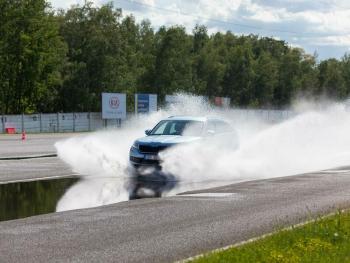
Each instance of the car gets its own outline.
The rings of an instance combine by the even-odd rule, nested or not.
[[[172,116],[162,120],[152,129],[145,131],[146,136],[135,140],[130,149],[129,159],[132,167],[136,168],[136,170],[151,167],[161,170],[161,165],[162,161],[159,155],[159,153],[169,148],[180,144],[191,143],[212,138],[221,138],[221,140],[217,140],[227,144],[227,140],[234,141],[234,147],[237,147],[237,136],[235,131],[229,123],[221,119],[208,117],[182,116]]]

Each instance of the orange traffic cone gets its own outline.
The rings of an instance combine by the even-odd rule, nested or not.
[[[21,137],[22,141],[26,140],[26,133],[23,129],[22,134],[22,139]]]

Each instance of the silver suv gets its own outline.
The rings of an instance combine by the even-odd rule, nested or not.
[[[172,146],[185,143],[189,143],[208,138],[223,138],[219,141],[225,141],[235,142],[233,147],[237,147],[237,136],[235,131],[230,124],[223,120],[215,118],[186,116],[172,116],[163,120],[162,120],[152,129],[145,131],[146,136],[138,139],[134,142],[130,150],[129,158],[132,165],[135,168],[151,166],[161,168],[161,162],[158,153]]]

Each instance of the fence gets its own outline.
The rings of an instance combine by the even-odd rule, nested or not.
[[[92,131],[104,128],[105,127],[114,127],[122,125],[118,120],[103,120],[101,112],[94,112],[88,113],[84,113],[61,113],[39,114],[5,115],[1,116],[0,128],[0,133],[5,133],[9,129],[14,129],[16,133],[20,133],[25,130],[28,133],[53,132],[53,133],[62,132],[77,132]],[[232,117],[239,119],[248,119],[253,117],[267,121],[274,122],[278,122],[289,118],[296,115],[293,111],[270,110],[232,110]]]
[[[282,121],[293,117],[297,115],[297,113],[293,111],[287,110],[267,110],[247,109],[236,109],[232,110],[233,117],[242,120],[246,119],[250,119],[254,118],[273,123]]]
[[[1,118],[1,128],[0,132],[4,133],[10,129],[15,129],[15,132],[20,133],[23,131],[30,133],[49,132],[76,132],[91,131],[99,129],[110,126],[115,126],[121,124],[116,120],[103,120],[100,112],[92,112],[90,113],[59,113],[41,114],[3,115]]]

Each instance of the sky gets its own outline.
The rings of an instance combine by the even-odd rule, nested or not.
[[[350,53],[350,0],[344,0],[218,0],[175,0],[171,1],[165,0],[91,0],[97,7],[112,1],[115,7],[122,8],[124,15],[133,14],[138,22],[148,18],[156,30],[161,26],[183,25],[190,34],[196,24],[205,25],[210,33],[230,31],[238,35],[251,33],[286,41],[290,46],[303,48],[307,53],[312,54],[316,52],[319,60],[334,58],[340,59],[346,52]],[[54,8],[68,8],[72,5],[78,4],[82,5],[85,0],[50,0]]]

